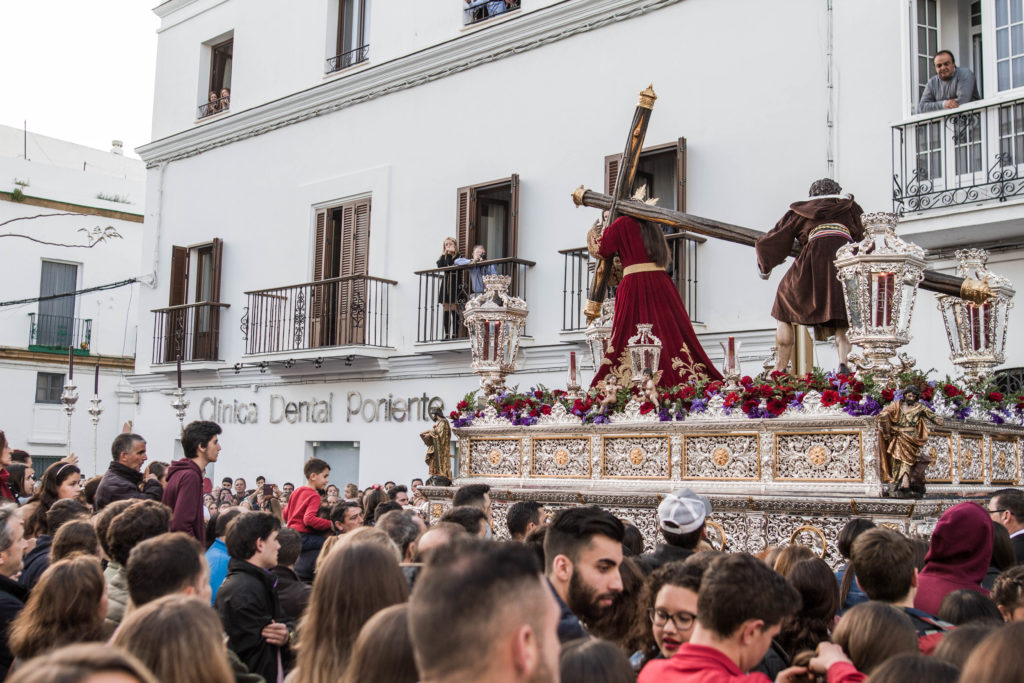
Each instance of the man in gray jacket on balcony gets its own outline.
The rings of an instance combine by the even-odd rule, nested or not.
[[[937,53],[934,59],[936,74],[928,82],[917,108],[917,113],[922,113],[956,108],[964,104],[980,99],[975,76],[969,69],[956,66],[953,54],[946,49]]]

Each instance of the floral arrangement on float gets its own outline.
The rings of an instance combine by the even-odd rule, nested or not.
[[[877,415],[888,403],[902,399],[903,388],[916,385],[920,392],[920,400],[940,416],[961,420],[973,419],[991,423],[1024,425],[1024,391],[1005,395],[991,379],[980,382],[946,377],[941,380],[928,379],[930,372],[908,371],[897,374],[893,383],[883,383],[871,377],[816,370],[801,377],[782,372],[763,373],[755,378],[742,376],[738,389],[731,389],[722,381],[708,381],[657,389],[658,401],[637,385],[619,388],[613,398],[604,394],[604,387],[596,387],[575,394],[541,385],[522,392],[516,387],[506,389],[489,399],[477,391],[467,393],[450,414],[453,428],[469,426],[490,407],[502,418],[517,426],[533,426],[559,406],[567,414],[575,415],[583,424],[609,423],[614,415],[626,413],[629,405],[641,415],[655,414],[660,421],[680,421],[707,413],[710,406],[720,409],[725,416],[764,419],[800,416],[804,411],[828,409],[834,414],[858,417]]]

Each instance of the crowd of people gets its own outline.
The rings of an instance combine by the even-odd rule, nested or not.
[[[189,424],[182,435],[183,458],[169,464],[148,462],[144,437],[126,432],[114,440],[107,472],[84,482],[73,457],[51,465],[34,486],[30,455],[13,451],[0,431],[0,675],[11,681],[118,681],[273,682],[557,681],[599,683],[674,681],[954,681],[1000,683],[1020,680],[1024,647],[1024,493],[1014,488],[946,509],[929,538],[908,536],[864,518],[852,518],[838,538],[845,564],[835,573],[818,551],[796,544],[752,554],[711,548],[704,533],[711,502],[687,488],[665,496],[657,510],[661,539],[648,550],[637,527],[596,505],[547,510],[537,501],[510,504],[499,529],[486,484],[460,486],[440,520],[428,526],[422,483],[332,486],[327,462],[314,458],[305,462],[300,485],[226,479],[215,492],[202,472],[220,456],[220,426],[202,421]]]

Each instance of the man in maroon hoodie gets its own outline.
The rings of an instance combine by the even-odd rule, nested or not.
[[[973,502],[964,502],[949,508],[940,518],[932,534],[929,551],[925,558],[925,564],[918,577],[918,590],[914,600],[914,607],[930,614],[938,614],[943,598],[948,594],[959,589],[969,589],[987,595],[987,591],[980,586],[991,562],[993,539],[993,524],[985,509]]]
[[[815,326],[815,337],[821,342],[835,334],[841,371],[848,371],[845,367],[851,347],[846,334],[848,323],[842,286],[838,279],[834,262],[837,250],[852,241],[857,242],[863,239],[862,210],[851,195],[841,195],[842,187],[831,178],[816,180],[811,186],[808,199],[792,203],[789,210],[769,233],[757,240],[755,247],[761,277],[767,279],[772,269],[782,264],[791,253],[795,239],[800,244],[800,251],[789,271],[781,279],[771,314],[778,322],[776,337],[777,359],[774,370],[784,371],[789,363],[794,340],[792,324]]]
[[[171,463],[167,471],[167,483],[164,490],[162,502],[173,510],[170,531],[180,531],[192,535],[201,543],[205,544],[205,525],[203,511],[203,495],[202,484],[205,467],[212,462],[216,462],[221,449],[218,436],[223,431],[217,423],[210,421],[194,421],[185,427],[182,439],[184,458]]]

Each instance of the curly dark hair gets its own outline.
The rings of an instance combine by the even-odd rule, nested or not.
[[[815,197],[827,195],[837,195],[842,193],[842,187],[834,180],[830,178],[823,178],[813,182],[810,187],[809,192],[809,197]]]
[[[106,536],[111,558],[126,567],[131,550],[142,541],[169,531],[171,512],[170,508],[156,501],[146,500],[133,504],[114,518],[107,530]]]
[[[637,650],[641,652],[645,663],[659,655],[659,649],[654,639],[648,610],[654,606],[658,594],[664,586],[669,585],[687,589],[698,594],[705,568],[695,563],[685,563],[680,560],[667,563],[655,571],[648,577],[638,599],[631,636],[637,644]]]

